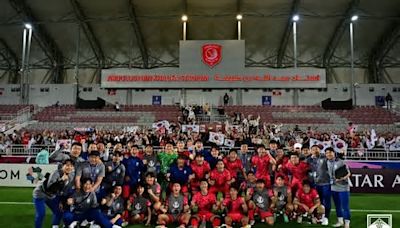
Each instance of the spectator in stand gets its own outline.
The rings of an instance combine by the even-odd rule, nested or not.
[[[37,155],[35,160],[36,164],[49,164],[49,153],[44,146],[39,153]]]
[[[388,110],[392,108],[392,105],[393,99],[390,93],[387,93],[386,98],[385,96],[386,105]]]
[[[120,111],[120,104],[117,102],[115,102],[115,107],[114,105],[115,111]]]
[[[229,103],[229,96],[226,92],[224,96],[223,95],[223,100],[224,106],[227,106]]]

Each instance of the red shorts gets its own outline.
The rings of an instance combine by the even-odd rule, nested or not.
[[[145,214],[139,214],[140,218],[140,222],[141,220],[143,222],[145,218]]]
[[[227,216],[231,218],[233,222],[240,223],[243,218],[245,216],[240,213],[228,213]]]
[[[267,218],[268,217],[272,217],[273,215],[272,211],[271,210],[270,208],[268,211],[261,210],[261,209],[257,207],[255,212],[259,215],[261,219]]]
[[[213,221],[210,221],[211,217],[215,216],[214,215],[213,213],[209,212],[200,212],[199,211],[198,216],[200,220],[200,222],[203,218],[207,221],[211,222]]]
[[[171,214],[167,214],[169,219],[168,224],[172,223],[177,222],[180,224],[184,223],[183,222],[182,218],[182,214],[180,214],[176,216],[175,216]]]

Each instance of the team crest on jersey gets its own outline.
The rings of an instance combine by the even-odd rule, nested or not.
[[[90,201],[91,201],[89,197],[86,201],[88,205],[89,203],[90,205]]]
[[[121,205],[119,204],[121,203],[117,203],[116,205],[116,209],[119,209]]]
[[[154,161],[151,160],[149,163],[149,166],[152,167],[155,165]]]
[[[264,208],[264,198],[262,196],[258,196],[256,200],[257,202],[257,206],[261,208]]]
[[[96,173],[97,175],[99,173],[99,169],[97,167],[95,171]]]
[[[206,44],[202,46],[202,58],[203,62],[209,66],[211,68],[212,68],[220,62],[222,58],[222,45],[216,44]]]
[[[174,209],[178,209],[180,205],[179,204],[177,201],[175,201],[172,206],[173,206]]]
[[[115,171],[119,174],[121,173],[121,170],[119,168]]]
[[[142,208],[140,204],[141,203],[137,203],[135,206],[136,211],[137,210],[141,210]]]

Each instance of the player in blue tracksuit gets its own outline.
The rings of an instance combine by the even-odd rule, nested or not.
[[[133,145],[130,152],[131,152],[131,156],[123,159],[122,163],[125,167],[126,171],[125,172],[125,185],[129,186],[130,191],[134,191],[136,189],[136,185],[141,181],[141,177],[145,169],[143,162],[138,156],[138,147],[135,145]],[[126,194],[125,192],[124,195]]]
[[[185,158],[181,156],[177,159],[176,163],[171,166],[168,174],[167,175],[170,179],[170,183],[179,183],[181,186],[182,191],[184,194],[188,194],[188,184],[190,180],[190,179],[194,178],[194,176],[191,167],[186,164],[185,163]],[[173,185],[169,186],[172,187],[172,186]]]
[[[72,188],[74,181],[74,165],[72,159],[68,159],[64,161],[61,169],[55,171],[50,175],[34,189],[33,194],[33,199],[35,207],[35,228],[41,228],[42,226],[45,215],[45,204],[50,208],[53,214],[52,225],[53,228],[57,228],[59,225],[62,218],[62,213],[59,207],[60,199],[68,193]]]
[[[311,170],[310,175],[310,179],[315,186],[320,198],[321,203],[325,208],[325,217],[321,223],[323,225],[328,225],[329,221],[328,222],[331,208],[331,191],[330,178],[328,173],[327,160],[325,154],[320,154],[320,148],[316,145],[311,146],[311,156],[307,157],[306,160],[309,165]]]

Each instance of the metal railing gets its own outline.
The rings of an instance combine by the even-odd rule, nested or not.
[[[373,149],[369,150],[360,148],[358,149],[349,149],[343,159],[352,160],[365,160],[363,161],[373,160],[400,161],[400,151],[391,151],[383,149]],[[0,150],[0,156],[26,156],[30,157],[35,156],[43,149],[45,149],[51,153],[55,150],[55,145],[34,145],[30,148],[28,148],[24,145],[16,145],[14,144]],[[231,148],[227,147],[220,147],[220,153],[227,154]],[[156,153],[164,149],[161,147],[154,147],[155,154]],[[254,148],[249,147],[249,153],[254,153]],[[109,148],[110,152],[113,150],[113,147]],[[233,148],[239,151],[241,148]],[[205,147],[206,149],[210,149],[209,147]]]
[[[30,107],[28,106],[20,110],[14,115],[10,115],[2,116],[2,120],[6,120],[4,124],[5,128],[4,131],[6,131],[16,126],[16,124],[20,124],[29,120],[30,120],[31,116]]]

